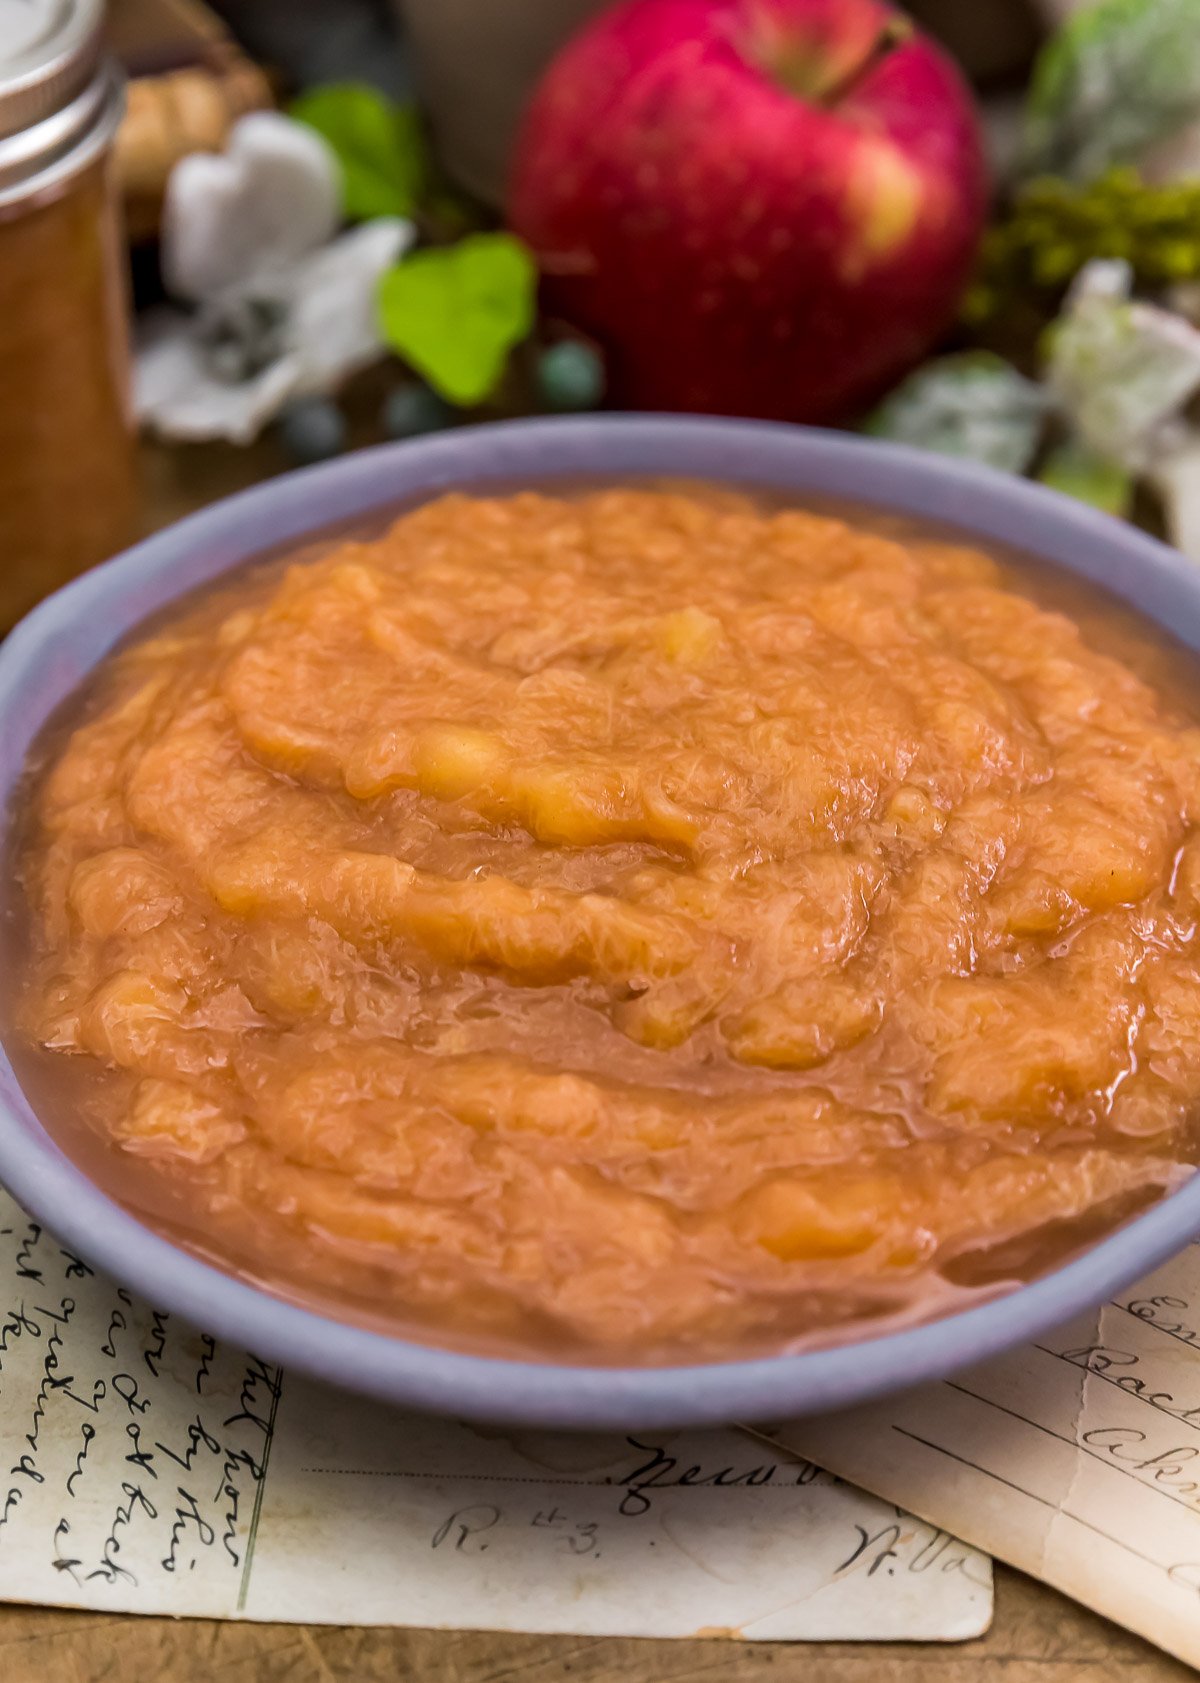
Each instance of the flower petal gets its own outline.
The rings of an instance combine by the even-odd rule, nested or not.
[[[326,142],[306,126],[273,112],[252,112],[233,126],[224,156],[192,153],[175,165],[168,182],[163,215],[162,269],[169,290],[181,299],[207,299],[265,275],[280,274],[331,237],[338,227],[340,194],[337,162]]]
[[[148,320],[139,334],[134,383],[134,407],[140,421],[166,437],[178,440],[224,439],[241,444],[253,441],[263,426],[296,391],[302,375],[299,359],[289,351],[247,381],[227,382],[212,375],[193,319],[173,311],[163,311]]]
[[[1063,314],[1053,328],[1047,383],[1084,443],[1100,457],[1138,473],[1149,467],[1169,448],[1180,425],[1181,412],[1200,387],[1200,332],[1179,314],[1128,297],[1130,279],[1127,264],[1096,261],[1085,266],[1069,294]]]
[[[413,224],[399,218],[378,218],[354,228],[308,258],[296,273],[293,310],[288,330],[288,343],[303,367],[303,390],[326,392],[336,387],[344,377],[375,360],[384,348],[377,320],[375,298],[379,277],[391,267],[414,240]]]

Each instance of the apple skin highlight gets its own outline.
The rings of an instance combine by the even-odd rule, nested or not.
[[[515,152],[509,202],[509,224],[531,245],[543,269],[544,308],[593,336],[608,354],[610,394],[618,405],[808,421],[844,419],[926,354],[953,319],[985,218],[989,182],[971,93],[950,59],[880,0],[629,0],[594,19],[559,52],[533,96]]]

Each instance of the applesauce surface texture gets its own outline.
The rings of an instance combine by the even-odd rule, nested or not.
[[[18,1025],[59,1102],[38,1101],[51,1127],[70,1112],[107,1185],[201,1252],[285,1292],[440,1342],[582,1361],[675,1361],[783,1349],[943,1311],[1023,1277],[1183,1179],[1197,1159],[1200,1086],[1200,734],[1167,693],[1020,590],[992,559],[947,542],[892,538],[820,514],[764,511],[737,494],[636,490],[445,498],[406,514],[380,539],[337,543],[225,586],[118,653],[30,782],[20,869],[30,908]]]

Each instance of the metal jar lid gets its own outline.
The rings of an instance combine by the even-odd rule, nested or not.
[[[0,209],[47,194],[93,159],[110,142],[120,117],[122,105],[120,80],[103,44],[104,0],[0,0]]]

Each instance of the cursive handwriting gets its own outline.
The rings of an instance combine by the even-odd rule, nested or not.
[[[264,1476],[281,1376],[272,1365],[195,1334],[176,1345],[170,1316],[138,1302],[69,1251],[55,1245],[0,1191],[0,1295],[0,1370],[10,1449],[0,1490],[0,1558],[33,1574],[31,1594],[65,1577],[96,1605],[135,1605],[148,1583],[186,1573],[189,1583],[208,1582],[233,1605],[241,1588],[256,1492]]]
[[[500,1508],[490,1503],[479,1503],[455,1510],[442,1523],[433,1534],[430,1547],[436,1550],[448,1541],[454,1551],[483,1552],[490,1546],[478,1537],[499,1523],[502,1517]]]
[[[117,1354],[114,1342],[115,1332],[126,1329],[127,1323],[124,1313],[119,1309],[115,1309],[110,1317],[109,1325],[105,1341],[101,1347],[101,1353],[111,1358],[115,1358]]]
[[[152,1377],[158,1378],[159,1374],[158,1364],[163,1355],[166,1341],[166,1327],[169,1317],[164,1313],[152,1310],[152,1321],[146,1348],[142,1352],[144,1362]]]
[[[30,1223],[26,1237],[18,1250],[15,1265],[17,1277],[41,1283],[43,1279],[42,1269],[32,1266],[33,1254],[37,1247],[42,1235],[42,1230],[36,1223]]]
[[[204,1383],[210,1372],[216,1349],[215,1340],[209,1335],[201,1335],[200,1343],[201,1347],[201,1355],[195,1377],[195,1389],[198,1394],[202,1394],[204,1389]]]
[[[1094,1452],[1107,1456],[1121,1470],[1189,1505],[1200,1508],[1200,1445],[1183,1445],[1156,1452],[1148,1451],[1148,1434],[1134,1426],[1094,1427],[1082,1433],[1080,1442]]]
[[[175,1520],[172,1526],[168,1552],[161,1562],[163,1570],[169,1573],[175,1572],[179,1562],[179,1551],[190,1530],[200,1545],[206,1548],[213,1544],[216,1533],[210,1522],[204,1517],[194,1494],[181,1486],[176,1489],[181,1505],[175,1509]]]
[[[1185,1343],[1196,1345],[1200,1343],[1200,1333],[1178,1315],[1180,1310],[1190,1312],[1190,1306],[1187,1300],[1170,1294],[1160,1294],[1136,1299],[1121,1305],[1130,1314],[1154,1326],[1160,1331]]]
[[[618,1510],[625,1517],[640,1516],[650,1511],[652,1499],[646,1492],[668,1488],[702,1486],[725,1487],[737,1486],[752,1487],[777,1483],[803,1486],[829,1477],[812,1463],[800,1461],[784,1463],[768,1462],[746,1468],[727,1466],[707,1468],[701,1464],[683,1465],[662,1446],[648,1444],[631,1436],[625,1441],[645,1457],[630,1473],[614,1481],[626,1489]]]
[[[52,1569],[57,1572],[67,1572],[78,1586],[81,1581],[75,1569],[83,1564],[80,1557],[69,1557],[64,1554],[59,1540],[70,1534],[71,1526],[64,1517],[59,1522],[54,1531],[52,1542]]]
[[[221,1454],[221,1443],[207,1428],[201,1416],[198,1413],[186,1429],[187,1439],[187,1446],[182,1455],[161,1442],[157,1442],[155,1447],[186,1471],[190,1471],[198,1453],[202,1450],[210,1454]]]
[[[224,1421],[226,1427],[247,1423],[266,1436],[270,1429],[271,1404],[278,1399],[280,1378],[278,1370],[251,1356],[239,1394],[239,1410]]]
[[[897,1570],[916,1575],[933,1571],[942,1574],[962,1574],[972,1581],[986,1585],[987,1577],[977,1578],[977,1557],[955,1538],[940,1529],[928,1527],[897,1509],[897,1519],[871,1530],[858,1522],[853,1523],[857,1539],[847,1556],[835,1569],[838,1576],[858,1570],[870,1578],[881,1572],[888,1577],[894,1577]]]
[[[1142,1360],[1137,1353],[1104,1345],[1090,1345],[1057,1353],[1066,1361],[1081,1367],[1159,1411],[1200,1429],[1200,1401],[1192,1398],[1177,1398],[1174,1392],[1157,1386],[1154,1380],[1146,1377]]]
[[[66,1490],[68,1497],[73,1498],[75,1494],[74,1485],[83,1474],[84,1466],[90,1447],[96,1436],[96,1429],[90,1422],[84,1421],[81,1426],[81,1446],[76,1455],[74,1469],[67,1479]]]
[[[130,1583],[136,1584],[138,1580],[134,1572],[117,1562],[114,1557],[121,1551],[122,1543],[118,1534],[130,1525],[135,1513],[141,1512],[153,1519],[157,1517],[157,1509],[139,1486],[123,1481],[121,1485],[121,1494],[126,1501],[119,1503],[103,1546],[100,1562],[94,1571],[88,1574],[88,1578],[102,1578],[111,1584],[119,1577]]]

